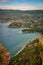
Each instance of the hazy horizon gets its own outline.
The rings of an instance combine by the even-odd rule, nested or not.
[[[6,9],[19,10],[43,10],[43,0],[0,0],[0,9]]]

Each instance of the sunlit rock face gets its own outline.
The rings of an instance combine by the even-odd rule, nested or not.
[[[10,53],[5,49],[7,48],[4,48],[0,43],[0,65],[8,65],[10,60]]]
[[[39,41],[43,46],[43,35],[42,35],[40,36],[39,37]]]

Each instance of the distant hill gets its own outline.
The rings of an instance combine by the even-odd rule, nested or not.
[[[9,13],[7,12],[12,13],[22,13],[33,14],[43,14],[43,10],[24,10],[26,11],[18,10],[4,10],[0,9],[0,14],[1,12],[5,13],[3,12]]]

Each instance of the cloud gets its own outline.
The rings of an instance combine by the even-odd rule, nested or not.
[[[32,6],[8,6],[2,5],[1,4],[0,9],[8,9],[19,10],[43,10],[43,6],[36,6],[38,7]]]
[[[8,0],[0,0],[0,2],[6,2]]]

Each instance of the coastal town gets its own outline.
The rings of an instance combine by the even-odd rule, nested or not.
[[[18,36],[19,39],[21,38],[21,40],[20,41],[22,41],[22,38],[21,37],[19,38],[19,36],[20,34],[17,33],[17,29],[19,29],[20,28],[21,29],[22,28],[22,30],[21,31],[22,31],[21,36],[24,34],[25,35],[30,33],[32,33],[33,36],[33,33],[38,33],[39,34],[38,37],[33,40],[32,40],[32,38],[31,39],[32,41],[29,42],[28,43],[27,42],[25,47],[23,47],[22,51],[21,51],[15,55],[17,55],[11,56],[11,53],[9,52],[12,51],[10,47],[10,51],[6,48],[7,47],[7,44],[5,48],[4,44],[0,43],[0,65],[43,65],[43,10],[32,10],[32,11],[19,11],[19,10],[0,10],[0,23],[2,23],[0,24],[0,28],[1,28],[1,38],[4,38],[5,37],[4,43],[8,44],[8,49],[10,45],[9,43],[11,43],[12,42],[14,44],[15,42],[14,39],[18,42],[18,41],[17,41],[18,39],[16,40],[16,36],[15,35],[13,35],[14,37],[11,36],[16,31],[16,35]],[[10,23],[10,24],[8,24],[9,25],[4,27],[4,28],[2,26],[1,24],[3,24],[4,23],[6,25],[5,23]],[[6,32],[2,32],[2,30],[4,29],[5,30],[7,31],[7,33]],[[5,40],[7,40],[8,41],[8,43],[6,43],[6,41]],[[14,45],[13,45],[13,48],[12,49],[14,50]],[[11,33],[12,32],[12,34],[9,35],[9,33]],[[25,36],[23,37],[24,40]],[[7,36],[7,33],[8,33],[8,36]],[[8,37],[8,36],[11,36],[11,37]],[[11,42],[9,42],[9,40],[10,40]],[[13,51],[13,53],[16,51]],[[5,29],[5,27],[7,28]],[[1,41],[2,42],[3,39]],[[16,46],[16,43],[15,46]],[[5,34],[3,35],[3,34]],[[4,35],[6,35],[4,36]],[[9,39],[9,38],[11,38]],[[12,44],[11,45],[12,46]],[[19,45],[18,46],[19,47]],[[16,47],[16,48],[18,48]],[[4,25],[3,25],[4,26]],[[3,29],[2,28],[3,28]],[[16,29],[16,30],[15,30]],[[13,31],[14,31],[14,32]],[[6,34],[5,33],[6,33]],[[7,36],[7,37],[6,37]],[[30,36],[29,36],[30,37]],[[8,38],[7,37],[8,37]],[[12,40],[13,40],[13,41]],[[13,42],[14,41],[14,42]]]
[[[43,65],[43,0],[0,0],[0,65]]]

